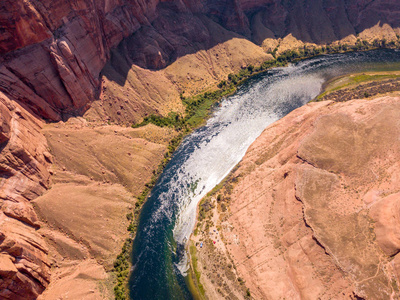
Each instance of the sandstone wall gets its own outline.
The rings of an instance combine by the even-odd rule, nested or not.
[[[400,4],[396,1],[380,0],[372,1],[350,0],[336,0],[326,1],[318,0],[286,1],[267,0],[251,1],[240,0],[208,1],[191,0],[183,1],[142,1],[138,0],[98,1],[83,0],[74,2],[65,1],[9,0],[0,9],[0,54],[2,54],[0,68],[0,88],[10,99],[19,101],[43,118],[56,121],[71,114],[81,114],[98,95],[100,84],[99,75],[109,56],[110,49],[116,46],[124,38],[131,36],[126,45],[130,58],[130,62],[146,68],[156,69],[163,68],[178,57],[212,46],[193,15],[203,14],[225,27],[261,44],[264,40],[282,38],[290,34],[296,39],[304,42],[325,43],[341,39],[361,32],[380,23],[396,28],[400,27]]]
[[[0,139],[0,263],[0,299],[34,299],[42,292],[49,282],[50,276],[50,269],[47,261],[47,247],[43,239],[36,231],[39,226],[38,219],[30,201],[43,193],[49,185],[49,174],[47,168],[51,159],[50,155],[46,150],[46,141],[41,132],[42,121],[35,118],[26,110],[0,93],[0,126],[1,130]]]

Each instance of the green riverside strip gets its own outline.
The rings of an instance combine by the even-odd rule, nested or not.
[[[354,46],[344,45],[330,45],[318,47],[305,46],[296,50],[288,50],[276,57],[276,50],[270,53],[276,58],[264,62],[258,67],[251,65],[246,68],[242,69],[236,74],[229,74],[227,80],[223,80],[217,85],[218,89],[214,91],[210,91],[191,97],[185,97],[181,93],[181,100],[186,107],[184,116],[175,112],[170,112],[167,117],[152,115],[145,117],[141,123],[132,125],[133,128],[144,126],[151,123],[161,127],[169,127],[173,128],[177,131],[178,135],[170,141],[168,148],[168,152],[164,155],[164,159],[158,167],[153,173],[152,179],[147,183],[145,188],[138,197],[133,211],[126,216],[130,223],[127,229],[130,233],[123,246],[121,252],[117,257],[115,262],[113,271],[116,279],[116,284],[114,288],[115,299],[120,300],[129,299],[129,290],[127,286],[131,265],[131,257],[132,243],[136,233],[140,211],[149,194],[155,183],[184,137],[195,129],[203,125],[209,116],[213,108],[222,98],[233,94],[242,83],[254,76],[275,67],[280,67],[285,66],[289,63],[306,59],[325,54],[333,54],[357,51],[364,51],[382,48],[391,49],[397,49],[400,45],[400,41],[388,43],[384,40],[376,40],[372,43],[358,40]],[[204,295],[204,289],[199,283],[200,273],[195,273],[199,295]]]

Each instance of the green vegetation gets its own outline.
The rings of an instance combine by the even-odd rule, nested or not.
[[[120,300],[124,300],[128,298],[129,300],[129,296],[127,296],[127,291],[126,287],[127,279],[129,275],[130,261],[130,255],[131,251],[132,239],[128,238],[125,242],[122,249],[121,253],[117,257],[116,261],[114,263],[114,272],[117,278],[117,283],[114,288],[115,299]]]
[[[318,96],[314,101],[318,101],[327,95],[338,90],[340,90],[347,87],[356,86],[363,83],[374,81],[378,81],[388,79],[396,79],[400,77],[400,74],[367,74],[363,73],[363,74],[350,75],[341,77],[334,80],[329,83],[325,89],[325,91]],[[366,98],[369,96],[365,96]]]
[[[249,289],[247,287],[246,293],[246,295],[249,299],[251,297],[251,293]]]
[[[203,221],[206,217],[207,213],[212,209],[215,207],[213,205],[210,198],[209,197],[205,197],[201,202],[199,206],[199,213],[198,220],[199,222]]]
[[[169,161],[173,153],[179,145],[184,135],[181,133],[169,142],[168,150],[157,170],[153,171],[153,175],[150,181],[145,186],[145,188],[137,198],[134,210],[126,215],[127,218],[130,222],[127,229],[130,233],[130,237],[126,239],[121,251],[114,263],[113,271],[117,281],[114,287],[115,300],[124,300],[129,299],[127,284],[130,271],[130,265],[133,239],[136,233],[140,211],[151,190],[154,186],[159,176]]]
[[[199,127],[209,115],[210,110],[216,102],[218,102],[221,98],[234,92],[235,90],[233,86],[228,86],[225,82],[221,88],[215,91],[209,92],[191,97],[187,97],[181,96],[182,101],[186,107],[185,113],[185,117],[183,117],[179,114],[175,112],[171,112],[167,117],[153,115],[145,117],[141,123],[132,125],[133,128],[141,127],[150,123],[162,127],[170,127],[174,128],[178,131],[186,134],[195,128]]]
[[[399,47],[399,42],[392,42],[388,43],[384,40],[375,40],[372,44],[366,41],[357,40],[357,43],[353,47],[346,44],[340,45],[330,45],[319,47],[303,46],[305,47],[295,50],[288,50],[277,56],[278,47],[269,53],[273,54],[274,59],[263,62],[260,66],[256,67],[252,65],[242,69],[236,74],[229,74],[227,79],[222,81],[217,85],[218,89],[214,91],[208,91],[202,94],[190,97],[186,97],[181,93],[181,100],[186,107],[184,116],[175,112],[170,112],[167,117],[152,115],[145,117],[141,123],[132,125],[133,129],[150,123],[162,127],[170,127],[175,129],[179,133],[176,137],[170,141],[167,152],[164,157],[163,161],[153,173],[152,179],[147,183],[145,188],[138,197],[134,209],[132,213],[127,214],[127,218],[130,222],[127,229],[130,233],[130,237],[125,242],[122,249],[115,262],[113,270],[117,278],[117,282],[114,288],[115,299],[120,300],[129,299],[127,284],[129,274],[132,244],[137,228],[138,218],[142,207],[155,183],[165,167],[170,160],[173,153],[179,145],[184,136],[196,128],[202,125],[209,115],[212,107],[224,97],[234,93],[239,86],[254,75],[264,72],[272,68],[285,66],[289,63],[323,54],[330,54],[347,52],[352,51],[363,51],[381,48],[395,48]],[[209,197],[221,189],[223,182],[217,186],[204,198],[200,204],[200,220],[205,218],[208,211],[212,208]],[[200,274],[196,269],[195,271],[198,287],[201,294],[204,294],[204,289],[199,282]],[[248,289],[245,296],[250,297],[250,292]],[[193,263],[195,270],[197,267],[197,261]],[[238,281],[243,285],[242,279],[238,277]],[[220,197],[217,202],[222,202]],[[361,76],[358,80],[362,81]],[[222,209],[227,210],[226,206]],[[229,185],[227,191],[229,194]]]
[[[132,125],[133,128],[137,128],[146,125],[150,123],[154,124],[160,127],[183,127],[184,123],[184,121],[183,117],[179,114],[175,112],[170,112],[167,117],[162,117],[157,115],[153,115],[147,116],[144,119],[141,123]]]
[[[205,298],[205,290],[203,286],[200,281],[201,274],[198,269],[198,261],[196,247],[195,245],[191,245],[189,248],[190,253],[191,263],[192,268],[191,269],[194,274],[194,280],[193,280],[198,292],[199,292],[200,296],[201,299]]]
[[[354,45],[342,44],[332,44],[324,46],[319,47],[313,46],[305,46],[299,49],[287,50],[282,53],[277,57],[276,56],[277,49],[273,49],[275,50],[268,53],[272,54],[275,58],[275,61],[283,63],[292,62],[324,54],[333,54],[356,51],[364,51],[376,49],[386,48],[390,49],[399,48],[400,44],[400,41],[392,41],[388,43],[385,39],[380,40],[376,39],[371,43],[367,41],[358,39]]]
[[[350,85],[351,83],[358,84],[363,82],[370,81],[384,79],[396,78],[400,77],[400,75],[396,74],[362,74],[358,75],[352,76],[350,78],[351,82]]]
[[[272,68],[285,66],[289,63],[294,62],[324,54],[331,54],[355,51],[364,51],[382,48],[398,48],[400,45],[399,41],[392,41],[388,43],[385,39],[379,40],[375,39],[372,43],[358,39],[355,45],[341,44],[333,44],[319,47],[313,46],[307,46],[297,49],[287,50],[277,56],[278,47],[270,52],[274,58],[273,60],[267,60],[257,67],[250,65],[246,68],[242,68],[237,74],[229,74],[226,80],[223,80],[217,85],[218,89],[214,91],[208,91],[202,94],[190,97],[186,97],[181,93],[181,100],[186,107],[185,112],[185,117],[175,112],[170,112],[167,117],[153,115],[145,117],[141,123],[132,125],[135,128],[151,123],[161,127],[172,127],[181,132],[188,133],[195,128],[201,126],[209,114],[212,107],[225,96],[233,94],[239,86],[252,76],[266,71]]]

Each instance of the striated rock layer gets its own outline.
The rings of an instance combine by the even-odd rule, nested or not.
[[[313,43],[328,43],[361,33],[363,38],[385,37],[387,41],[395,39],[400,27],[400,5],[397,1],[379,0],[372,1],[350,0],[301,0],[293,4],[275,0],[262,0],[256,1],[234,0],[216,1],[212,0],[168,1],[153,0],[149,1],[132,0],[98,1],[81,0],[72,2],[61,0],[54,1],[20,0],[14,1],[6,0],[0,9],[0,55],[0,90],[10,98],[24,104],[40,116],[50,120],[57,120],[72,114],[81,114],[98,95],[101,83],[98,76],[110,55],[110,49],[116,46],[125,38],[129,37],[121,46],[130,65],[135,64],[144,68],[157,69],[163,68],[181,56],[214,46],[207,23],[202,18],[207,18],[261,45],[266,40],[265,48],[279,45],[278,38],[290,37],[282,42],[283,48],[298,41]]]
[[[370,100],[355,100],[344,103],[323,102],[310,104],[298,109],[266,129],[250,148],[235,172],[222,198],[229,203],[229,211],[222,214],[221,228],[227,252],[235,264],[237,272],[256,299],[343,299],[347,298],[378,299],[396,299],[400,296],[399,285],[400,280],[399,265],[399,199],[400,182],[399,171],[400,97],[387,97]]]
[[[0,299],[32,299],[37,297],[49,283],[50,277],[50,270],[47,260],[48,249],[43,239],[35,230],[39,227],[38,218],[29,202],[44,192],[49,185],[49,173],[47,169],[52,156],[46,151],[46,140],[41,133],[42,121],[35,118],[26,110],[0,93],[0,126],[1,130],[0,139],[0,221]]]

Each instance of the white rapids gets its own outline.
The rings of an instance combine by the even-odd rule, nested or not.
[[[280,68],[273,69],[246,82],[234,95],[222,100],[206,124],[186,137],[164,170],[141,212],[139,225],[132,252],[133,264],[130,287],[135,299],[191,299],[183,279],[189,267],[188,258],[185,247],[195,225],[197,207],[200,200],[220,182],[224,179],[243,157],[248,148],[264,129],[293,110],[307,103],[320,93],[323,83],[330,78],[346,74],[382,69],[389,70],[391,65],[399,68],[400,54],[393,51],[373,51],[369,52],[322,56]]]
[[[190,182],[196,182],[196,187],[183,193],[179,206],[179,210],[173,232],[175,241],[181,244],[186,242],[194,228],[196,220],[196,211],[199,201],[222,180],[223,180],[242,158],[248,148],[267,126],[281,118],[283,113],[278,109],[286,99],[292,99],[291,93],[297,97],[296,106],[301,106],[319,94],[324,78],[316,76],[299,76],[291,67],[280,69],[281,76],[273,78],[277,81],[273,86],[269,84],[268,80],[259,82],[248,91],[241,91],[235,95],[221,102],[221,106],[208,121],[202,132],[194,132],[191,138],[200,135],[205,138],[197,146],[190,156],[179,169],[179,174],[175,182],[171,182],[171,188],[174,184],[181,185],[185,178],[190,178]],[[185,256],[178,265],[179,270],[184,274],[188,268],[187,257]]]
[[[181,192],[179,204],[179,208],[173,232],[175,241],[180,244],[185,244],[190,236],[195,226],[197,205],[202,198],[230,173],[234,167],[243,157],[248,148],[267,126],[278,120],[292,110],[305,104],[316,97],[321,91],[322,85],[329,78],[351,72],[358,71],[357,61],[358,55],[354,57],[344,56],[324,56],[273,70],[270,75],[265,77],[251,86],[247,85],[239,90],[235,95],[223,100],[220,106],[202,129],[193,133],[183,145],[193,139],[200,140],[188,158],[180,167],[176,179],[171,182],[172,192],[178,190],[182,183],[187,181],[196,182],[196,188]],[[184,275],[188,268],[187,254],[183,256],[178,265],[179,269]]]

